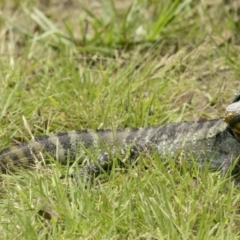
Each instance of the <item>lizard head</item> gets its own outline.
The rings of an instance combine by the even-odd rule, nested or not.
[[[232,131],[235,137],[240,141],[240,100],[240,95],[238,95],[230,105],[228,105],[226,109],[224,121],[226,122]]]

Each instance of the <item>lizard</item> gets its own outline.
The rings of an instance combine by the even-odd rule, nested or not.
[[[76,160],[77,156],[87,152],[86,156],[92,153],[97,154],[96,161],[90,161],[80,169],[80,173],[72,174],[69,177],[82,176],[97,176],[106,171],[110,171],[112,166],[114,157],[121,161],[121,159],[127,156],[130,160],[138,157],[141,152],[145,150],[156,150],[161,156],[172,155],[178,152],[182,152],[186,158],[193,158],[199,166],[203,166],[206,161],[208,162],[210,169],[219,170],[222,172],[226,172],[240,156],[240,94],[235,97],[231,104],[227,106],[224,118],[203,121],[172,123],[161,126],[142,128],[119,129],[115,131],[109,129],[103,130],[78,130],[66,132],[52,133],[48,135],[37,137],[33,140],[24,142],[19,145],[9,147],[0,151],[0,170],[3,174],[11,172],[20,167],[27,167],[32,166],[39,160],[51,157],[62,163],[66,162],[69,159]]]

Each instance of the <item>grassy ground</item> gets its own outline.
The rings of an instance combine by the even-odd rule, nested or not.
[[[172,122],[217,118],[223,116],[225,108],[239,90],[239,68],[240,21],[239,14],[240,6],[238,1],[212,1],[176,0],[172,1],[142,0],[131,1],[97,0],[90,1],[84,0],[38,0],[13,0],[0,2],[0,66],[1,70],[0,93],[0,134],[1,148],[32,137],[58,131],[89,128],[106,128],[152,126]],[[86,188],[80,184],[76,186],[70,179],[59,180],[59,176],[68,171],[67,166],[61,166],[57,163],[37,166],[35,171],[21,170],[19,174],[3,176],[0,183],[1,193],[0,208],[1,214],[0,223],[1,239],[239,239],[240,235],[239,192],[227,178],[208,171],[174,164],[173,159],[169,159],[168,164],[162,162],[158,155],[140,156],[138,167],[123,170],[116,169],[108,176],[104,176],[93,188]]]

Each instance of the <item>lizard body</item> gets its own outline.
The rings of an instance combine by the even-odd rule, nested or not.
[[[206,121],[174,123],[156,127],[129,129],[120,129],[115,131],[109,130],[87,130],[53,133],[47,136],[43,136],[22,144],[5,149],[0,152],[0,170],[5,173],[21,166],[26,167],[33,165],[37,161],[50,156],[62,163],[66,162],[68,158],[75,160],[79,154],[88,151],[97,153],[97,157],[96,162],[91,162],[82,168],[80,175],[94,173],[95,176],[101,173],[102,170],[110,170],[112,162],[111,158],[115,156],[120,157],[124,157],[129,151],[129,158],[136,158],[141,151],[155,149],[163,156],[172,155],[178,152],[183,152],[186,158],[194,158],[201,167],[207,160],[209,163],[209,167],[213,169],[221,169],[225,171],[229,169],[235,159],[240,156],[240,145],[239,116],[240,103],[238,99],[226,108],[225,122],[221,119],[210,120]]]

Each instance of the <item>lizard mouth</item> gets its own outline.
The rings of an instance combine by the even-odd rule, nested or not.
[[[240,116],[236,116],[230,120],[228,124],[234,134],[234,135],[240,142]]]
[[[236,138],[240,141],[240,102],[235,102],[231,104],[226,108],[226,111],[224,120],[228,125],[228,126],[231,130]]]
[[[234,116],[230,118],[227,118],[226,116],[225,121],[227,123],[233,130],[233,128],[240,133],[240,115],[236,115],[238,116]]]

